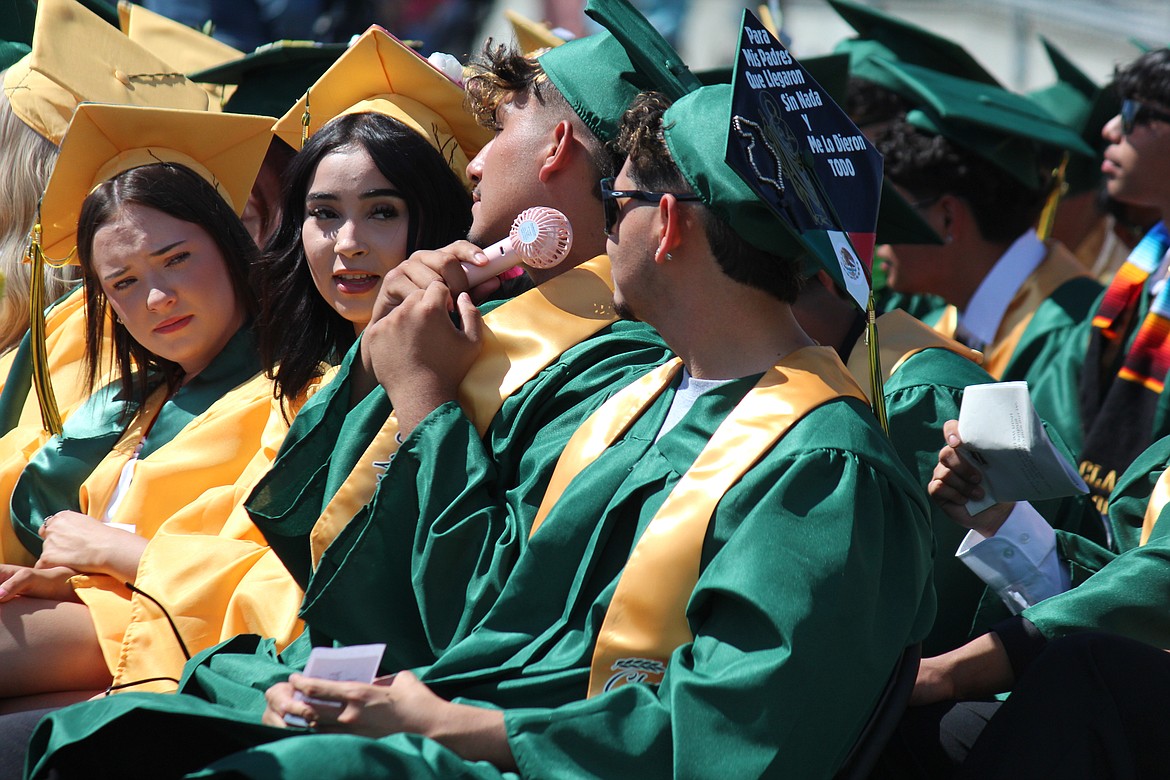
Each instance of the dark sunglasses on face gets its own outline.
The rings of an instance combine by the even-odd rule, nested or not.
[[[601,198],[604,206],[605,226],[606,235],[612,235],[620,218],[622,206],[618,204],[617,199],[621,198],[641,201],[645,204],[658,204],[665,195],[673,195],[678,201],[700,201],[699,195],[674,193],[631,190],[613,190],[615,179],[611,177],[600,180]]]
[[[1153,108],[1138,100],[1125,98],[1122,102],[1120,113],[1123,135],[1130,135],[1138,124],[1146,123],[1150,121],[1160,121],[1170,123],[1170,113]]]

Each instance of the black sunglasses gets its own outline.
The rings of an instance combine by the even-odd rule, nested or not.
[[[689,194],[632,190],[613,190],[615,179],[611,177],[600,180],[601,198],[604,206],[605,226],[606,235],[612,235],[620,218],[621,210],[617,202],[618,197],[641,201],[650,204],[658,204],[665,195],[673,195],[678,201],[700,201],[699,195]]]
[[[1170,113],[1153,108],[1143,102],[1133,99],[1124,99],[1121,105],[1120,113],[1123,135],[1130,135],[1138,124],[1155,120],[1170,123]]]

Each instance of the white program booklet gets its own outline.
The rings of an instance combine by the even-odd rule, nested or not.
[[[983,476],[984,499],[967,503],[968,512],[975,514],[999,502],[1042,500],[1087,492],[1088,488],[1075,467],[1057,450],[1048,436],[1031,402],[1026,382],[1019,381],[970,386],[966,388],[959,415],[959,434],[963,442],[963,449]]]
[[[337,681],[373,683],[386,646],[380,643],[333,648],[329,647],[317,647],[313,649],[302,674],[307,677]],[[286,724],[303,728],[308,726],[304,719],[287,713],[284,717]],[[325,705],[336,705],[333,702],[309,699],[313,703]],[[296,696],[303,699],[299,691]]]

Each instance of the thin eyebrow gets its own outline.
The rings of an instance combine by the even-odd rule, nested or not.
[[[405,199],[403,194],[398,190],[390,188],[383,188],[365,191],[359,194],[359,199],[368,199],[380,197],[396,197],[401,199]],[[328,192],[310,192],[306,197],[306,201],[335,201],[340,200],[340,196],[334,193]]]

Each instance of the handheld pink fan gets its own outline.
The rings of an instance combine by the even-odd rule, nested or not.
[[[573,236],[569,220],[559,211],[550,207],[536,206],[527,209],[520,213],[512,224],[508,237],[483,249],[490,261],[485,265],[478,266],[462,263],[470,284],[474,286],[523,263],[531,267],[544,269],[554,267],[565,259],[571,249]]]

